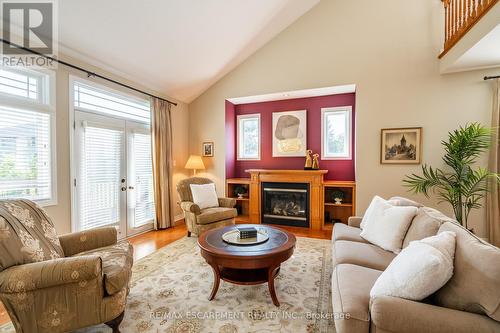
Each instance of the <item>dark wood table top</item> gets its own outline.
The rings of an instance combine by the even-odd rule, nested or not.
[[[295,246],[296,240],[295,236],[289,232],[265,225],[243,224],[238,224],[237,227],[250,227],[263,228],[267,231],[269,238],[266,242],[255,245],[234,245],[227,243],[222,239],[222,235],[227,232],[236,228],[236,226],[230,226],[209,230],[200,235],[198,239],[198,243],[201,249],[211,254],[221,257],[227,257],[245,259],[267,257],[290,250]]]

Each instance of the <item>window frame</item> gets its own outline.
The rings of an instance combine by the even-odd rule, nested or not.
[[[238,161],[261,161],[261,132],[262,134],[261,127],[261,113],[255,113],[253,114],[246,114],[237,116],[236,127],[236,134],[237,138],[236,147],[236,155]],[[258,123],[258,156],[254,158],[255,157],[242,157],[240,154],[240,145],[241,141],[240,124],[242,120],[249,119],[253,119],[253,118],[257,119]]]
[[[353,122],[352,117],[352,106],[342,106],[338,107],[329,107],[321,108],[321,160],[352,160],[353,141],[352,136],[353,132],[352,125]],[[345,155],[334,156],[326,154],[326,142],[325,138],[326,132],[325,125],[326,127],[326,117],[330,114],[341,114],[339,113],[347,114],[347,122],[346,127],[347,131],[347,154]]]
[[[58,204],[57,174],[57,167],[56,126],[57,122],[56,107],[56,76],[54,70],[41,69],[8,68],[4,66],[2,69],[23,75],[34,76],[37,78],[40,89],[40,93],[37,99],[31,99],[28,97],[24,97],[6,93],[0,93],[0,105],[8,108],[48,114],[50,117],[50,158],[51,194],[49,199],[39,200],[32,200],[42,207],[54,206]]]

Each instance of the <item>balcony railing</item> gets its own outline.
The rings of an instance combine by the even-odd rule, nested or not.
[[[442,0],[445,8],[445,38],[444,49],[438,58],[442,58],[478,21],[495,5],[499,0]]]

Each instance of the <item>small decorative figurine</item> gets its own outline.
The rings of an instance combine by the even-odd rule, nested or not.
[[[312,168],[312,157],[311,159],[312,149],[311,151],[310,149],[306,151],[306,158],[305,163],[304,170],[311,170]]]
[[[314,155],[313,153],[313,157],[312,168],[314,170],[318,170],[319,168],[319,162],[318,157],[319,159],[319,154],[315,153]]]

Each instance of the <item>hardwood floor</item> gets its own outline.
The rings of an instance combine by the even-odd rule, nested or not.
[[[132,237],[128,239],[134,248],[134,260],[136,261],[175,241],[184,237],[187,235],[187,229],[184,223],[165,230],[152,231]],[[324,230],[314,231],[306,228],[294,227],[276,226],[276,227],[287,230],[299,237],[306,237],[322,239],[331,239],[332,230]],[[10,321],[9,316],[0,301],[0,326]],[[245,223],[245,221],[237,221],[237,224]]]

